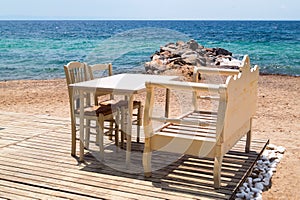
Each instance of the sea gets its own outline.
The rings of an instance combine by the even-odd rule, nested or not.
[[[81,61],[90,64],[111,62],[115,73],[144,73],[144,63],[150,61],[150,56],[162,46],[179,41],[186,42],[193,39],[206,48],[223,48],[233,53],[234,58],[241,59],[245,54],[249,55],[252,65],[259,65],[261,73],[300,76],[300,21],[231,21],[163,20],[11,20],[0,20],[0,81],[27,79],[44,79],[65,78],[63,66],[72,61]]]

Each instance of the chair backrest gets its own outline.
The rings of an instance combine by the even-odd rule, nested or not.
[[[110,63],[106,64],[100,64],[88,65],[88,69],[90,77],[90,79],[101,78],[99,77],[107,76],[111,76],[113,74],[112,69],[112,64]]]
[[[77,91],[72,91],[74,90],[69,87],[69,84],[77,83],[80,82],[90,80],[90,76],[88,72],[86,63],[79,62],[75,61],[70,62],[64,66],[65,76],[66,74],[66,80],[68,88],[69,98],[71,108],[71,112],[73,112],[73,109],[75,109],[79,108],[79,95]],[[87,104],[90,104],[90,101],[88,97],[87,100]]]
[[[89,80],[89,72],[87,71],[87,67],[85,63],[77,62],[78,61],[73,61],[64,66],[65,76],[66,74],[66,80],[68,85],[71,84],[80,82]]]
[[[97,78],[105,77],[107,76],[111,76],[113,75],[112,68],[112,64],[110,63],[106,63],[108,64],[101,64],[87,65],[87,68],[89,72],[89,76],[91,80]],[[94,97],[95,106],[96,105],[98,105],[99,99],[100,98],[101,98],[100,102],[103,101],[110,100],[114,99],[114,97],[111,93],[109,96],[109,97],[106,95],[100,95],[96,93]]]

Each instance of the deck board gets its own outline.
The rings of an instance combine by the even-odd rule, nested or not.
[[[143,143],[132,143],[133,149],[130,168],[125,168],[125,150],[116,147],[112,141],[105,139],[105,162],[100,162],[97,158],[98,153],[96,144],[91,144],[90,150],[85,150],[85,163],[79,163],[78,158],[70,155],[70,119],[39,115],[33,115],[21,113],[1,112],[0,117],[0,151],[1,155],[0,166],[0,198],[15,199],[193,199],[230,199],[261,152],[264,148],[267,141],[253,139],[250,153],[244,153],[245,142],[243,138],[224,158],[221,176],[221,187],[218,191],[213,188],[213,160],[208,158],[199,158],[167,153],[154,153],[153,166],[158,168],[153,173],[152,178],[144,178],[141,159],[143,147]]]

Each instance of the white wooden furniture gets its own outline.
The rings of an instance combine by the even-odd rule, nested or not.
[[[106,63],[108,64],[101,64],[87,65],[87,69],[89,73],[89,80],[92,80],[96,78],[99,78],[107,76],[112,76],[113,74],[112,64],[110,63]],[[99,96],[98,94],[94,94],[94,99],[95,105],[98,105],[99,101]],[[113,99],[113,97],[114,96],[110,95],[109,99]],[[103,100],[106,101],[107,99]]]
[[[86,67],[85,63],[77,62],[73,61],[75,62],[70,62],[66,65],[64,66],[64,70],[65,72],[67,85],[78,82],[86,81],[89,80],[89,79],[86,72]],[[79,94],[77,91],[73,91],[72,88],[68,87],[69,100],[70,104],[71,125],[71,138],[71,155],[74,156],[76,155],[76,116],[75,111],[78,107],[79,109]]]
[[[214,158],[214,169],[213,176],[215,188],[219,188],[221,180],[220,175],[223,156],[245,135],[247,135],[246,151],[250,151],[251,129],[252,118],[255,113],[257,97],[257,86],[259,71],[257,65],[251,70],[249,58],[247,58],[242,69],[237,75],[229,76],[224,84],[215,84],[188,82],[166,81],[154,81],[146,83],[147,93],[144,114],[144,121],[143,121],[145,136],[145,144],[143,158],[144,173],[146,177],[151,176],[151,163],[152,151],[163,151],[190,155],[202,157],[207,157]],[[170,118],[158,116],[153,116],[153,107],[155,100],[154,92],[156,88],[167,88],[172,91],[181,90],[188,91],[194,95],[202,92],[206,92],[210,94],[209,96],[217,97],[212,99],[218,101],[218,107],[216,111],[203,111],[196,106],[191,112],[177,118]],[[153,128],[153,121],[158,121],[166,123],[163,126],[155,130]],[[233,70],[232,74],[237,74]],[[196,101],[194,98],[194,106]]]
[[[71,155],[75,156],[76,152],[76,126],[80,126],[77,122],[76,118],[79,118],[85,133],[85,139],[83,134],[80,140],[80,145],[82,149],[84,145],[82,141],[85,141],[85,147],[88,148],[90,140],[90,129],[92,128],[96,130],[97,143],[99,140],[100,131],[104,132],[104,120],[109,120],[111,123],[114,119],[113,115],[118,115],[118,109],[113,110],[114,106],[97,106],[91,106],[91,97],[90,93],[86,93],[82,98],[83,111],[80,116],[79,109],[79,100],[80,98],[78,90],[69,87],[69,83],[70,84],[81,82],[89,80],[89,74],[85,63],[77,62],[71,62],[64,66],[64,68],[68,89],[70,105],[71,125]],[[112,130],[108,130],[111,132],[115,129],[116,143],[118,140],[117,136],[119,131],[118,127],[118,123],[115,123],[115,127],[108,127]],[[102,122],[99,126],[98,119],[99,118],[103,119],[103,124]],[[91,121],[94,121],[95,126],[92,126]],[[100,153],[103,154],[103,152]]]
[[[244,55],[243,59],[239,66],[234,66],[238,68],[239,69],[231,69],[221,68],[222,66],[213,65],[205,66],[200,66],[194,67],[193,78],[193,79],[195,82],[199,82],[200,81],[200,77],[202,74],[224,76],[237,75],[240,71],[241,73],[242,69],[250,64],[250,59],[248,55]]]
[[[173,80],[179,78],[176,76],[161,76],[157,75],[135,74],[120,74],[98,79],[72,84],[69,85],[70,87],[79,91],[80,97],[80,115],[82,115],[80,118],[80,137],[83,137],[84,132],[83,121],[84,106],[83,102],[85,93],[109,94],[118,95],[123,95],[128,104],[127,107],[128,107],[127,122],[126,130],[125,130],[127,138],[126,151],[126,164],[128,167],[130,163],[131,143],[132,121],[133,103],[134,95],[142,92],[146,91],[145,82],[150,81],[168,81]],[[80,148],[80,160],[83,160],[83,148]]]
[[[111,62],[106,64],[100,64],[88,65],[89,74],[91,80],[98,78],[100,78],[106,76],[112,76],[113,74],[113,70]],[[98,93],[94,94],[94,99],[95,105],[101,105],[114,104],[119,103],[117,104],[123,108],[120,109],[122,117],[124,115],[123,110],[124,112],[127,108],[127,103],[125,102],[117,102],[112,94],[111,93],[109,98],[98,98],[101,96],[102,97],[105,95],[97,94]],[[137,111],[132,115],[136,117],[135,121],[134,121],[137,126],[137,142],[141,141],[140,140],[140,127],[142,124],[142,106],[140,101],[133,101],[133,109]],[[121,130],[121,144],[123,144],[124,138],[124,134]],[[110,125],[112,129],[113,124],[111,123]],[[111,100],[107,102],[107,99]],[[122,122],[124,121],[123,119]]]

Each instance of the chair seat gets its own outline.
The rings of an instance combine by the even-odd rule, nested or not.
[[[112,114],[115,110],[114,107],[116,106],[107,105],[105,106],[95,106],[85,107],[84,110],[84,115],[87,116],[96,116],[98,117],[100,113],[106,116],[107,115],[108,115]],[[75,112],[75,114],[80,114],[80,109],[76,109]]]
[[[115,100],[109,100],[111,101],[107,101],[105,104],[101,104],[100,106],[93,106],[85,107],[84,110],[84,115],[91,116],[96,116],[98,117],[100,113],[104,115],[109,115],[116,111],[118,107],[123,107],[127,108],[128,106],[128,105],[127,101],[123,100],[120,101],[116,103],[111,103]],[[134,101],[133,104],[134,104],[133,106],[134,108],[140,106],[141,102],[137,101]],[[79,114],[80,113],[80,109],[76,109],[75,112],[75,114]],[[109,103],[107,102],[111,102]]]
[[[139,101],[133,101],[133,108],[138,108],[141,104],[141,102]],[[127,101],[123,101],[125,100],[121,101],[118,103],[120,106],[123,106],[127,108],[128,106],[128,105]]]
[[[113,100],[107,100],[109,101],[100,102],[100,105],[103,106],[114,106],[123,107],[127,108],[128,106],[128,102],[124,100],[119,101]],[[133,108],[138,108],[141,104],[141,102],[139,101],[133,101]]]
[[[112,102],[116,102],[113,100],[107,101],[113,103],[100,104],[100,105],[96,110],[96,114],[98,117],[101,112],[103,115],[107,115],[112,114],[112,113],[117,111],[117,108],[125,107],[126,109],[128,106],[128,102],[124,100],[119,101],[115,103]],[[134,101],[133,104],[133,108],[137,108],[140,107],[141,103],[142,102],[136,101]]]

